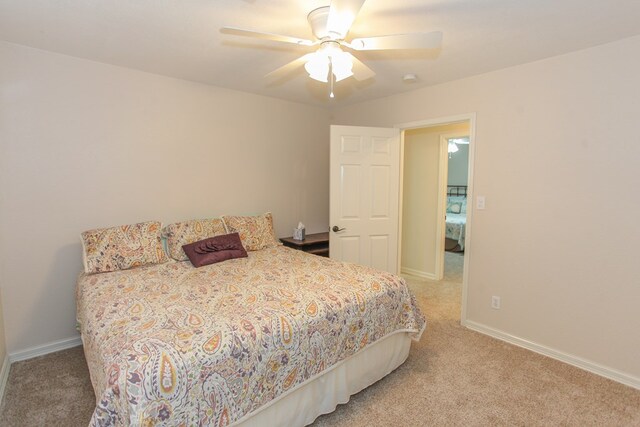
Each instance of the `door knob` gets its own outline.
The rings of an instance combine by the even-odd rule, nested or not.
[[[333,226],[332,229],[333,232],[337,232],[345,230],[345,228],[340,228],[337,226]]]

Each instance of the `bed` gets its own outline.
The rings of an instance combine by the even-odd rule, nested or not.
[[[447,185],[447,201],[445,234],[446,240],[445,246],[447,250],[460,252],[464,251],[465,245],[466,219],[467,197],[467,186],[457,185]]]
[[[403,279],[394,275],[359,265],[344,263],[276,245],[249,252],[246,258],[233,259],[195,269],[189,261],[169,261],[125,270],[79,275],[76,290],[78,321],[96,400],[91,425],[111,426],[136,425],[200,425],[285,426],[310,424],[318,415],[333,411],[337,405],[396,369],[408,356],[411,341],[419,339],[426,323]]]

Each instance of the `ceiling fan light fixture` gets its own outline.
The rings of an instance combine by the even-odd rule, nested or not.
[[[330,69],[335,78],[336,82],[343,80],[353,75],[353,63],[349,54],[341,50],[336,42],[325,42],[317,52],[315,52],[305,65],[305,69],[312,79],[322,82],[328,82],[328,76]]]
[[[352,76],[353,74],[351,68],[347,69],[341,69],[337,67],[333,68],[333,73],[335,77],[335,81],[338,82]]]
[[[329,64],[329,57],[325,55],[319,54],[319,52],[316,52],[305,65],[305,69],[311,78],[324,83],[328,82]]]
[[[340,51],[339,53],[331,56],[332,71],[335,76],[337,82],[349,77],[353,75],[353,64],[350,57],[347,53]]]

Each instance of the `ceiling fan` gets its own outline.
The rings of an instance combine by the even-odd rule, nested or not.
[[[302,46],[320,46],[316,51],[302,56],[270,73],[266,77],[277,78],[286,74],[303,65],[310,77],[318,81],[330,83],[330,97],[333,98],[333,84],[351,76],[359,80],[365,80],[374,76],[375,72],[350,53],[343,50],[345,48],[354,51],[405,49],[434,49],[440,47],[442,40],[442,33],[438,31],[426,33],[416,33],[357,38],[347,41],[346,37],[358,13],[366,0],[331,0],[330,5],[313,10],[306,16],[316,40],[303,39],[289,36],[231,27],[224,27],[220,30],[225,33],[258,38]]]

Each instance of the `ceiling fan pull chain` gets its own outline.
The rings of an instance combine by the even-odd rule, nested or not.
[[[334,98],[334,94],[333,90],[334,84],[334,80],[335,80],[333,72],[333,65],[331,57],[329,57],[329,70],[330,88],[330,92],[329,96],[330,98]]]

